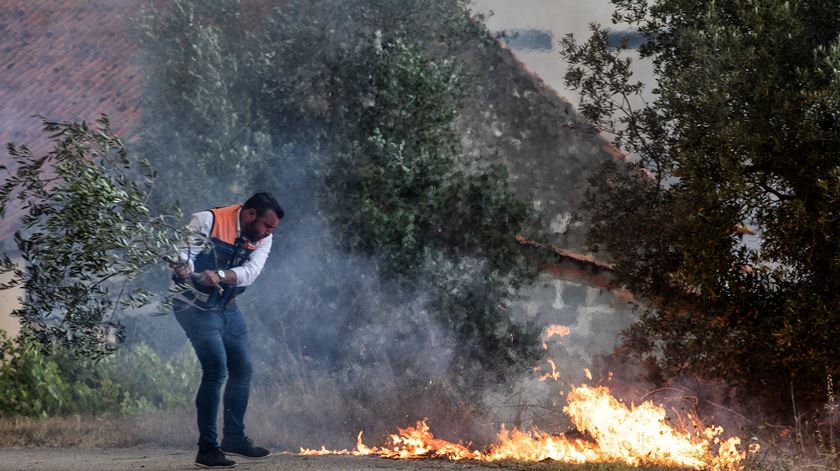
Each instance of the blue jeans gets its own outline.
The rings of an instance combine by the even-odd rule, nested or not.
[[[202,368],[202,377],[196,398],[197,422],[199,433],[199,449],[204,450],[218,446],[216,424],[219,405],[222,399],[221,390],[227,376],[223,399],[224,410],[223,419],[223,438],[234,443],[244,440],[244,417],[247,406],[253,369],[251,360],[247,328],[241,313],[235,304],[208,310],[204,310],[175,302],[174,314],[177,320],[184,330],[194,349]]]

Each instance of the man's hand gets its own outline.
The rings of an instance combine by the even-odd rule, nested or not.
[[[180,279],[185,279],[190,276],[190,272],[189,263],[182,260],[177,263],[170,264],[170,268],[172,268],[175,276]]]
[[[206,270],[198,273],[198,282],[207,287],[217,286],[220,284],[221,280],[216,271],[214,270]]]

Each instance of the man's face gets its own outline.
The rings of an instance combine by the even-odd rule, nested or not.
[[[270,235],[275,228],[279,225],[280,220],[273,210],[268,210],[261,216],[257,216],[256,208],[248,208],[243,211],[244,216],[243,221],[242,231],[245,238],[252,242],[256,242]]]

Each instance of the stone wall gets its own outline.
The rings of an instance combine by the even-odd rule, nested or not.
[[[611,353],[620,341],[620,333],[635,321],[636,315],[625,293],[610,288],[607,254],[588,254],[585,242],[588,223],[581,207],[590,177],[606,160],[623,160],[623,155],[599,135],[589,124],[579,117],[572,104],[548,85],[500,41],[491,46],[467,44],[460,58],[469,79],[467,100],[459,122],[466,155],[478,165],[499,160],[506,166],[512,191],[541,212],[547,240],[540,240],[543,253],[551,247],[585,255],[592,262],[582,269],[560,269],[556,266],[542,268],[543,272],[533,285],[522,290],[520,301],[513,306],[514,316],[533,321],[543,327],[553,324],[565,325],[571,330],[568,336],[548,342],[548,356],[558,363],[565,363],[567,372],[578,371],[590,364],[594,355]],[[557,53],[556,60],[561,63],[562,57]]]
[[[9,337],[13,337],[17,335],[20,330],[20,324],[17,318],[11,317],[10,314],[13,310],[20,307],[20,303],[19,299],[23,296],[24,292],[22,288],[17,287],[4,290],[0,290],[0,330],[5,331]],[[12,279],[11,274],[7,274],[0,275],[0,283],[6,283]],[[20,265],[23,263],[21,259],[12,259]]]
[[[579,208],[590,176],[606,160],[620,157],[619,153],[593,130],[589,124],[579,118],[573,106],[530,71],[501,42],[491,47],[476,43],[466,45],[459,59],[469,80],[467,99],[458,124],[462,133],[465,155],[478,165],[501,161],[508,169],[510,185],[517,196],[531,203],[542,215],[543,223],[549,238],[545,241],[557,247],[585,253],[585,236],[587,224]]]
[[[534,284],[521,292],[522,299],[514,305],[514,310],[519,312],[525,319],[534,321],[541,326],[559,324],[569,328],[569,334],[557,340],[569,356],[588,361],[593,355],[611,353],[617,345],[620,332],[631,324],[636,318],[630,303],[606,288],[591,285],[585,281],[559,278],[549,273],[542,273]]]

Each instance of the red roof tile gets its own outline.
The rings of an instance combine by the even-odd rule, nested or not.
[[[7,163],[10,159],[5,151],[5,143],[27,144],[35,152],[44,152],[50,148],[41,131],[39,123],[32,115],[39,114],[51,119],[93,121],[103,113],[109,114],[115,132],[126,137],[136,124],[139,112],[136,100],[139,94],[141,76],[128,19],[139,10],[142,0],[62,0],[5,0],[0,18],[0,142],[3,146],[0,162]],[[12,210],[0,223],[0,240],[8,238],[18,225]]]
[[[4,0],[0,17],[0,146],[0,163],[9,164],[10,158],[5,151],[6,143],[25,144],[37,154],[48,151],[51,147],[40,128],[39,121],[31,116],[38,114],[55,120],[92,122],[104,113],[109,115],[114,132],[127,140],[138,121],[140,110],[137,102],[143,82],[137,45],[132,36],[130,20],[146,2],[142,0]],[[268,14],[273,6],[282,5],[284,1],[242,0],[242,9],[246,19],[255,23]],[[14,208],[10,209],[0,222],[0,241],[8,239],[19,225]],[[158,5],[166,5],[166,0],[159,0]]]

